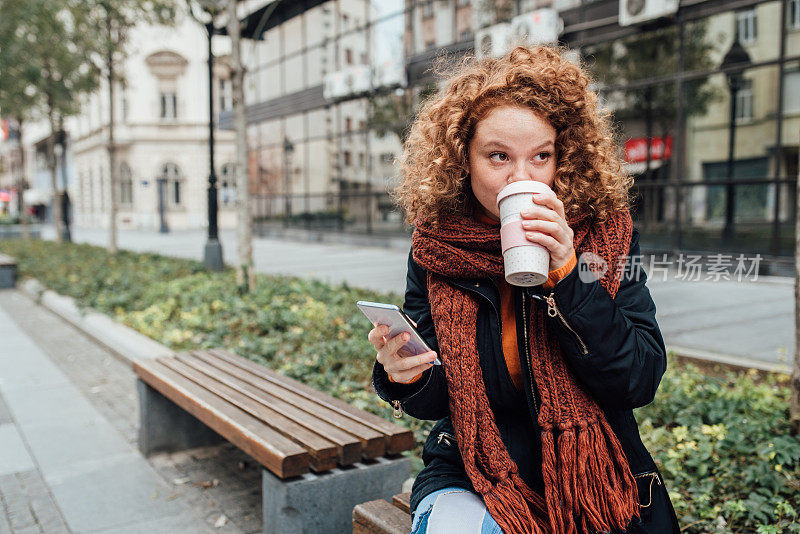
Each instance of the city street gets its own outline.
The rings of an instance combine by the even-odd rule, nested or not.
[[[667,346],[680,354],[762,368],[787,367],[793,353],[793,281],[789,278],[759,276],[756,281],[744,276],[742,281],[729,280],[711,281],[684,281],[669,275],[650,278],[648,284],[657,307],[657,315]],[[253,245],[255,266],[258,272],[292,275],[377,290],[402,293],[404,289],[408,249],[355,246],[340,244],[324,244],[277,239],[255,238]],[[203,229],[160,234],[154,231],[120,231],[118,237],[120,248],[138,251],[146,251],[186,258],[202,259],[205,236]],[[106,231],[75,228],[72,232],[74,241],[105,246],[108,238]],[[226,263],[232,264],[236,255],[236,237],[234,231],[223,231],[220,236]],[[53,238],[53,228],[45,228],[43,238]]]

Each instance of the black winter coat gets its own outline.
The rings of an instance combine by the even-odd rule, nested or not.
[[[680,533],[677,519],[661,476],[651,456],[642,443],[632,409],[650,404],[666,368],[666,350],[655,316],[655,305],[645,284],[647,278],[641,264],[638,230],[634,228],[624,275],[617,294],[613,299],[597,280],[582,282],[579,272],[589,273],[581,257],[575,268],[548,291],[539,286],[528,288],[514,288],[519,355],[529,354],[527,343],[527,312],[531,298],[535,306],[547,306],[546,297],[553,294],[559,314],[547,318],[555,327],[564,357],[575,376],[591,394],[601,408],[621,444],[637,483],[640,505],[641,520],[634,518],[626,532]],[[468,291],[478,299],[477,347],[488,398],[505,446],[519,467],[521,476],[532,489],[544,495],[540,435],[536,416],[540,398],[526,357],[520,357],[526,391],[518,391],[513,384],[502,352],[499,290],[492,279],[450,279],[449,283]],[[416,479],[412,489],[411,506],[412,511],[427,494],[445,487],[456,486],[474,490],[463,466],[450,417],[446,379],[443,366],[431,366],[414,384],[391,383],[382,365],[376,362],[373,372],[373,386],[380,397],[413,417],[437,421],[424,444],[423,459],[425,466]],[[434,350],[439,351],[428,297],[426,272],[409,254],[404,310],[417,323],[420,333]]]

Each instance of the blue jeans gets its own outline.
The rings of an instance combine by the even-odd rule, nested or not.
[[[434,492],[423,498],[415,511],[410,534],[503,534],[502,530],[489,513],[481,497],[470,491],[457,487],[448,487]]]

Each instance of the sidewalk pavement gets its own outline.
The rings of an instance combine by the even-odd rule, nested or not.
[[[241,462],[253,462],[223,448],[144,458],[136,447],[137,405],[133,370],[58,318],[15,290],[0,290],[0,534],[56,533],[175,534],[260,532],[260,470],[254,465],[230,469]]]
[[[667,273],[647,280],[657,308],[657,317],[668,348],[684,355],[766,369],[787,368],[794,354],[794,288],[792,278],[759,276],[755,281],[745,276],[742,281],[728,280],[683,281]],[[287,274],[382,291],[394,291],[402,296],[405,286],[408,249],[367,247],[261,238],[254,238],[253,253],[256,270],[263,273]],[[176,231],[166,234],[143,230],[119,231],[118,242],[121,248],[202,260],[206,234],[204,230]],[[106,246],[109,234],[104,230],[72,228],[73,241]],[[232,265],[237,255],[235,231],[222,231],[220,235],[225,262]],[[52,227],[43,229],[43,238],[52,238],[54,234]]]

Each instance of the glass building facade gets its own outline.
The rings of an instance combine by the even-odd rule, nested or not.
[[[288,225],[396,235],[409,232],[388,194],[396,182],[404,135],[420,101],[442,82],[433,67],[441,58],[455,60],[467,54],[501,54],[505,36],[527,22],[542,39],[555,39],[592,71],[602,103],[612,111],[620,150],[624,150],[626,170],[635,176],[633,214],[645,251],[737,251],[784,257],[793,254],[800,131],[800,0],[738,1],[734,10],[724,1],[681,2],[676,13],[630,24],[627,2],[571,0],[308,0],[285,12],[264,16],[271,3],[252,9],[245,21],[253,39],[244,42],[250,181],[257,228]],[[644,9],[662,9],[671,2],[645,0]],[[221,128],[232,128],[230,112],[220,114]]]

